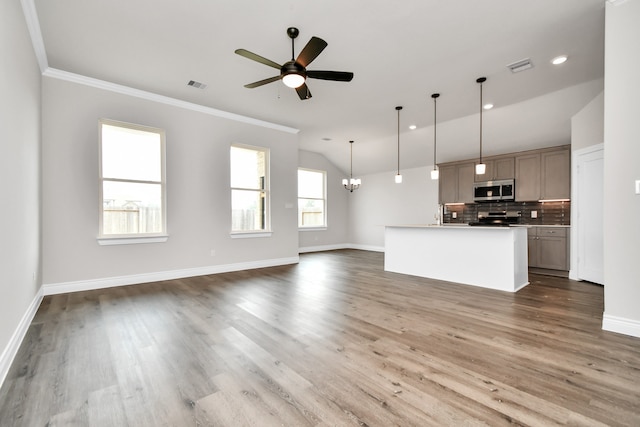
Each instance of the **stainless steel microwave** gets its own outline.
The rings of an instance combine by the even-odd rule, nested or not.
[[[513,201],[515,198],[515,182],[512,178],[508,180],[501,180],[478,182],[474,184],[474,201],[477,202],[500,201]]]

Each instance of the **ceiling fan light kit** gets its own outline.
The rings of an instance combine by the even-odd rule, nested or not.
[[[317,37],[312,37],[295,59],[294,42],[299,34],[299,30],[294,27],[288,27],[287,33],[291,40],[291,48],[292,52],[290,60],[281,65],[275,62],[256,54],[243,49],[237,49],[234,53],[249,59],[280,70],[280,74],[276,76],[245,85],[246,88],[255,88],[280,80],[287,86],[295,89],[300,99],[303,100],[311,98],[312,96],[306,84],[307,78],[312,78],[324,80],[339,81],[350,82],[353,78],[354,74],[350,72],[334,71],[321,71],[307,70],[306,67],[327,47],[327,43],[323,40]]]

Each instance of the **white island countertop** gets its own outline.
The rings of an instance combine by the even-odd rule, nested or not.
[[[506,291],[515,292],[528,284],[527,241],[527,227],[469,226],[465,224],[419,225],[389,225],[385,227],[385,270],[395,272]]]

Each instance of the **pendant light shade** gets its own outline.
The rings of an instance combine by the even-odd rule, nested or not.
[[[343,179],[342,182],[344,188],[351,192],[359,188],[361,184],[361,179],[354,179],[352,171],[353,171],[353,145],[354,141],[349,141],[350,145],[350,179]]]
[[[434,147],[433,162],[434,162],[433,169],[431,172],[431,180],[439,180],[439,171],[436,165],[436,147],[437,135],[436,131],[437,119],[437,104],[436,100],[441,94],[435,93],[431,95],[434,102],[434,144],[433,142]]]
[[[486,81],[486,77],[480,77],[475,81],[480,84],[480,126],[479,139],[480,143],[479,162],[475,168],[475,172],[477,175],[481,175],[485,174],[486,170],[486,164],[483,163],[482,158],[482,144],[483,130],[482,126],[483,112],[483,83]]]
[[[400,184],[398,183],[402,183],[402,176],[400,173],[400,111],[404,107],[400,106],[396,106],[395,108],[397,112],[397,173],[395,177],[395,183]]]

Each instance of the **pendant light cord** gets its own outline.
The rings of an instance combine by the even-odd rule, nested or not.
[[[483,127],[482,129],[483,121],[483,82],[487,79],[483,77],[477,80],[480,84],[480,154],[480,164],[482,164],[482,147]]]
[[[350,159],[351,157],[350,166],[350,177],[351,181],[353,179],[353,175],[352,171],[353,167],[353,142],[355,141],[350,141]]]
[[[400,175],[400,110],[404,107],[400,106],[396,106],[397,114],[397,174]]]
[[[433,158],[434,164],[433,169],[435,172],[436,168],[436,144],[437,138],[436,140],[437,132],[436,134],[437,114],[437,103],[436,101],[439,96],[441,96],[437,93],[435,93],[431,95],[434,101],[434,153]]]

